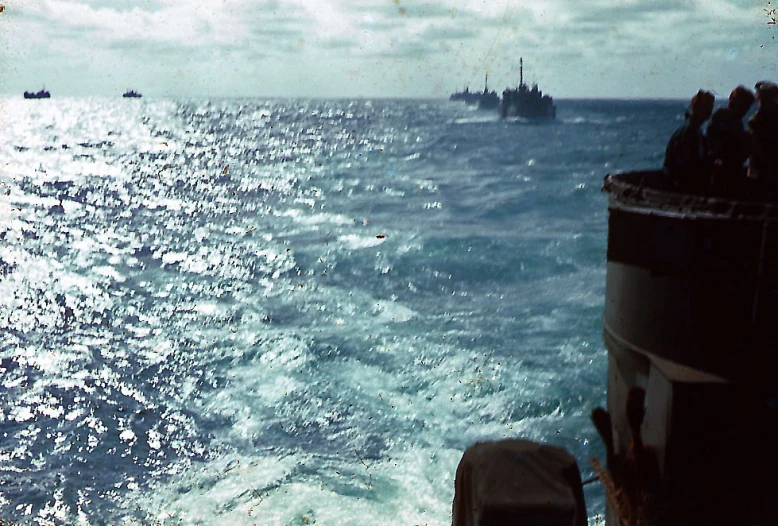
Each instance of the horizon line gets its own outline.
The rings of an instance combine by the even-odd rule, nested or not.
[[[352,101],[359,100],[390,100],[449,101],[448,96],[391,96],[383,95],[367,96],[363,95],[355,96],[319,96],[301,95],[297,96],[281,95],[207,95],[203,94],[191,95],[148,95],[141,92],[142,98],[157,99],[202,99],[206,98],[223,99],[255,99],[278,100],[346,100]],[[573,101],[596,100],[627,101],[688,101],[690,97],[678,96],[584,96],[556,97],[552,95],[553,101]],[[103,95],[89,94],[75,95],[69,94],[56,96],[52,95],[48,100],[58,98],[121,98],[124,92],[116,95]],[[0,97],[17,98],[23,98],[23,93],[0,92]]]

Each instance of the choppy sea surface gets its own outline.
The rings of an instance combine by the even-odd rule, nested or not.
[[[505,121],[449,101],[57,98],[34,101],[0,98],[0,519],[32,524],[450,525],[455,470],[464,448],[479,440],[522,437],[563,446],[576,457],[584,479],[593,474],[588,458],[605,454],[588,415],[605,402],[606,354],[601,338],[608,203],[600,188],[605,173],[661,166],[665,143],[683,116],[684,104],[676,101],[559,101],[556,122]],[[603,489],[594,483],[585,489],[591,523],[604,511]]]

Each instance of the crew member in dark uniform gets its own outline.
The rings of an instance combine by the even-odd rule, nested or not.
[[[727,107],[718,109],[713,115],[707,129],[707,141],[711,163],[711,189],[713,194],[733,198],[738,198],[743,196],[745,188],[746,176],[746,169],[745,164],[751,154],[751,137],[743,125],[743,119],[755,101],[755,94],[747,88],[741,85],[734,89],[730,94]]]
[[[691,193],[700,193],[708,191],[709,183],[709,173],[706,141],[701,128],[704,123],[710,118],[715,100],[714,95],[707,91],[701,90],[692,98],[689,110],[686,115],[687,119],[686,123],[677,129],[672,136],[666,150],[664,165],[664,170],[669,180],[670,187],[677,191]]]
[[[764,197],[771,198],[778,196],[778,85],[769,81],[763,81],[756,84],[756,99],[758,106],[757,112],[748,120],[748,130],[752,138],[752,150],[749,160],[748,176],[749,182],[754,184]]]

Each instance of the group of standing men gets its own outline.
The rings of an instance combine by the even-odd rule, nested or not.
[[[754,92],[740,85],[729,95],[728,106],[713,112],[715,98],[712,93],[701,90],[692,98],[686,121],[672,136],[666,149],[664,170],[671,188],[680,192],[719,196],[735,199],[769,199],[778,198],[778,84],[768,81],[757,82]],[[743,120],[756,100],[757,110],[744,127]],[[709,119],[711,119],[704,134],[701,126]]]

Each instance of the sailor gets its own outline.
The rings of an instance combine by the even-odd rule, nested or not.
[[[691,100],[690,107],[686,115],[687,121],[673,133],[666,149],[664,165],[663,169],[668,178],[671,188],[683,192],[704,192],[708,190],[708,169],[706,141],[701,128],[704,123],[710,118],[715,100],[714,95],[708,91],[700,90]]]
[[[752,149],[749,160],[748,177],[750,181],[756,183],[757,187],[769,197],[778,195],[778,85],[769,81],[761,81],[755,85],[758,110],[748,121],[748,130],[751,135],[752,141],[751,145]]]
[[[708,126],[706,134],[710,157],[712,161],[711,187],[714,194],[733,198],[742,196],[744,191],[746,171],[745,164],[751,152],[751,137],[744,127],[743,119],[753,104],[755,99],[754,93],[742,85],[735,88],[730,94],[727,107],[718,109],[714,113]]]

